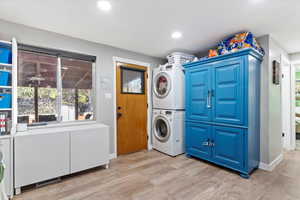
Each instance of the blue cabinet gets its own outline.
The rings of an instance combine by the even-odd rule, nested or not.
[[[243,177],[248,177],[253,170],[258,167],[259,159],[259,142],[260,134],[259,119],[260,115],[259,111],[260,87],[260,67],[262,59],[262,55],[251,49],[247,49],[234,53],[216,57],[201,61],[191,63],[184,65],[186,73],[186,152],[188,155],[204,159],[240,172]]]

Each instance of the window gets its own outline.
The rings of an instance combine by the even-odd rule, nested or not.
[[[121,67],[122,85],[122,93],[129,94],[144,94],[145,90],[144,85],[145,87],[144,80],[144,72],[146,71],[137,69]]]
[[[73,59],[33,52],[20,50],[19,53],[18,80],[18,122],[31,124],[39,122],[59,122],[81,120],[90,120],[94,119],[93,92],[93,62],[85,61],[78,59]]]
[[[65,121],[80,120],[93,119],[92,86],[92,63],[84,61],[77,60],[65,58],[62,58],[62,65],[61,69],[62,79],[62,120]]]
[[[21,51],[19,53],[18,88],[18,100],[19,122],[28,123],[30,124],[36,122],[56,121],[58,116],[57,101],[57,57]]]

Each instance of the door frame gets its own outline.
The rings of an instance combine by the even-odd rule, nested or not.
[[[294,67],[293,66],[290,62],[288,58],[287,58],[283,55],[281,55],[280,67],[281,69],[281,76],[283,75],[283,73],[282,72],[284,67],[288,67],[289,69],[290,82],[289,83],[290,91],[291,93],[289,97],[290,105],[290,115],[290,121],[286,122],[286,126],[289,127],[290,132],[286,132],[284,137],[282,147],[287,150],[291,150],[295,149],[295,141],[293,141],[293,137],[296,137],[295,132],[295,127],[292,125],[295,124],[295,93],[294,95],[295,89],[295,76],[296,75],[292,74],[296,72],[292,69]],[[282,80],[282,76],[281,78],[281,105],[282,103],[283,105],[282,94],[283,87]],[[283,120],[283,114],[282,105],[281,106],[281,120]],[[283,128],[282,126],[282,131],[280,132],[283,132]]]
[[[296,111],[296,97],[295,93],[296,87],[296,79],[295,75],[296,71],[295,69],[297,65],[300,65],[300,60],[295,60],[297,61],[293,61],[289,64],[291,64],[291,149],[289,150],[295,150],[296,148],[296,119],[295,115]]]
[[[150,150],[152,149],[151,137],[152,111],[152,100],[151,102],[152,96],[152,68],[150,63],[148,63],[131,59],[123,58],[114,56],[113,59],[113,86],[114,96],[113,100],[113,104],[114,112],[113,110],[114,116],[114,153],[109,157],[113,158],[117,158],[117,99],[116,80],[117,64],[118,62],[137,65],[146,67],[148,76],[147,83],[147,102],[148,106],[147,111],[147,134],[148,138],[147,145],[147,149]]]

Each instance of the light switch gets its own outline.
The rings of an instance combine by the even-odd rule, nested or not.
[[[112,94],[110,93],[105,93],[105,99],[111,99],[112,98]]]

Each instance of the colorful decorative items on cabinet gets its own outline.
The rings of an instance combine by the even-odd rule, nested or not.
[[[238,33],[231,36],[226,39],[219,42],[216,49],[213,49],[209,50],[208,56],[209,58],[230,53],[233,53],[243,49],[250,48],[252,48],[256,50],[263,55],[265,54],[264,50],[263,49],[259,44],[254,36],[251,32],[240,32],[242,33]],[[207,58],[207,57],[202,58],[204,59]]]
[[[260,126],[259,122],[260,114],[260,68],[263,56],[262,54],[252,48],[248,48],[234,53],[223,55],[200,61],[186,64],[184,66],[186,70],[186,123],[185,127],[186,139],[186,151],[187,155],[203,159],[228,168],[238,171],[243,177],[247,178],[254,169],[258,168],[259,161],[260,137]]]

